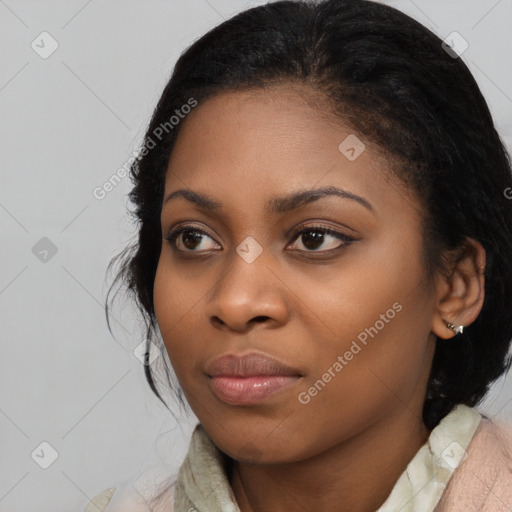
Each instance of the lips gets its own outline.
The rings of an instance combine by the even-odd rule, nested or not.
[[[232,354],[220,357],[207,366],[206,372],[209,378],[209,386],[213,393],[222,401],[230,405],[256,405],[283,391],[296,385],[303,378],[300,370],[291,367],[267,355],[255,352],[243,355],[236,355]]]
[[[229,354],[216,359],[206,367],[206,374],[211,377],[217,377],[221,376],[228,377],[246,377],[269,376],[302,376],[299,370],[286,365],[278,360],[264,354],[252,352],[244,355]]]

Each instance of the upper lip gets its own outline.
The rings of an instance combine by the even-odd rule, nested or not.
[[[300,371],[285,364],[270,356],[260,353],[253,352],[244,354],[230,354],[219,357],[207,365],[206,372],[208,376],[213,377],[221,376],[244,377],[257,376],[278,375],[301,376]]]

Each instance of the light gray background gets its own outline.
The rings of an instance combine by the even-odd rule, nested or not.
[[[91,193],[121,168],[137,148],[156,102],[181,51],[207,30],[238,11],[264,1],[207,0],[85,1],[0,0],[0,150],[0,222],[1,234],[0,306],[3,354],[0,371],[0,510],[11,512],[58,512],[81,511],[90,498],[105,488],[158,463],[176,471],[185,455],[194,417],[181,433],[171,415],[154,397],[144,379],[143,366],[132,352],[144,339],[140,323],[129,303],[117,308],[113,325],[116,341],[107,330],[103,307],[108,282],[104,277],[108,261],[135,236],[126,212],[129,183],[126,178],[101,201]],[[470,44],[462,58],[468,63],[491,107],[497,126],[510,149],[512,142],[512,76],[509,62],[512,51],[512,0],[402,0],[389,2],[419,20],[443,38],[457,30]],[[512,383],[503,379],[496,384],[480,410],[492,416],[507,417],[512,413]],[[45,30],[58,42],[58,49],[44,60],[30,45]],[[48,253],[46,263],[35,255],[32,248],[45,236],[58,248],[55,255]],[[42,442],[47,441],[59,455],[47,470],[39,466],[52,453]]]

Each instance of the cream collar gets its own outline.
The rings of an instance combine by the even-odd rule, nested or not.
[[[426,443],[421,447],[397,481],[386,501],[376,512],[432,512],[438,503],[447,484],[454,471],[465,457],[465,452],[483,416],[474,409],[459,403],[432,431]],[[174,491],[175,512],[188,512],[192,510],[199,512],[240,512],[224,469],[222,456],[199,423],[193,432],[188,453],[179,471]]]

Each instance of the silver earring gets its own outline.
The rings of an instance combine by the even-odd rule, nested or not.
[[[446,322],[447,327],[452,330],[455,334],[462,334],[463,332],[463,325],[457,326],[455,324],[448,322]]]

